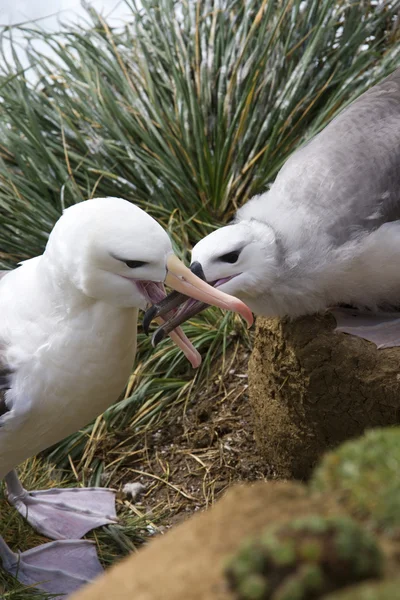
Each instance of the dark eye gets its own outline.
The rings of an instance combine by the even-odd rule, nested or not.
[[[147,261],[129,260],[125,260],[127,261],[123,261],[128,267],[133,269],[136,268],[141,267],[149,263],[145,262]]]
[[[238,251],[233,251],[225,254],[219,257],[219,260],[223,262],[232,264],[236,263],[239,257],[241,250],[236,250]]]

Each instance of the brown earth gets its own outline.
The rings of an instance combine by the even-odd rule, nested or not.
[[[328,502],[311,502],[301,485],[277,482],[270,487],[259,483],[248,487],[241,486],[228,491],[220,503],[216,504],[213,510],[205,512],[174,528],[165,535],[154,540],[133,557],[127,559],[107,572],[107,576],[75,596],[77,600],[106,599],[120,600],[130,598],[137,600],[175,600],[179,599],[192,600],[209,599],[227,600],[232,597],[225,585],[221,575],[225,560],[238,546],[245,536],[257,533],[259,529],[267,524],[293,517],[293,500],[297,506],[296,514],[308,514],[320,508],[328,515],[338,510],[335,503]]]
[[[225,370],[220,363],[215,368],[207,388],[192,396],[190,405],[186,407],[179,406],[171,410],[158,430],[149,432],[141,444],[141,448],[127,457],[122,468],[118,467],[118,479],[114,479],[113,484],[121,490],[127,482],[139,482],[145,486],[145,491],[134,504],[140,513],[157,516],[153,521],[162,523],[161,527],[155,527],[155,531],[162,531],[183,520],[194,512],[207,508],[231,485],[236,482],[275,478],[274,470],[261,455],[254,438],[253,416],[248,397],[248,387],[247,368],[249,353],[243,350],[227,359]],[[110,439],[110,446],[117,445]],[[125,500],[120,494],[120,503]]]
[[[398,424],[400,420],[400,348],[379,349],[371,342],[341,333],[333,333],[335,321],[332,315],[327,314],[323,316],[308,316],[291,321],[287,319],[258,319],[253,353],[249,363],[249,379],[250,401],[254,409],[255,434],[262,456],[279,477],[305,479],[309,476],[312,468],[324,452],[346,440],[361,435],[366,428]]]
[[[233,488],[210,510],[194,516],[190,520],[175,527],[164,536],[159,536],[139,552],[109,570],[107,574],[71,598],[71,600],[127,600],[132,598],[139,600],[232,600],[232,594],[228,589],[224,575],[225,563],[247,536],[257,534],[267,525],[287,522],[294,517],[318,514],[327,516],[341,514],[342,510],[333,496],[311,496],[303,485],[290,482],[259,482],[252,485],[240,485]],[[381,539],[381,546],[388,556],[386,576],[393,577],[398,571],[398,562],[395,550]]]
[[[216,364],[207,386],[192,396],[188,407],[177,406],[170,411],[158,430],[151,430],[132,455],[127,454],[124,468],[119,467],[113,485],[121,488],[126,482],[139,481],[146,489],[137,505],[142,514],[160,515],[161,531],[184,519],[192,513],[212,505],[215,499],[233,483],[263,479],[307,479],[313,467],[324,452],[346,440],[361,435],[366,428],[400,423],[400,348],[378,350],[373,343],[341,333],[332,334],[335,324],[333,317],[329,315],[300,318],[294,321],[258,318],[252,356],[243,349],[228,355],[224,364]],[[110,439],[110,452],[119,445]]]

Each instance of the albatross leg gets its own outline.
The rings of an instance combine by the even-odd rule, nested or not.
[[[27,551],[13,553],[0,535],[0,557],[3,568],[25,585],[34,586],[48,593],[59,595],[53,600],[62,600],[66,594],[71,594],[103,572],[103,569],[98,559],[95,544],[85,540],[66,540],[47,543]]]
[[[400,346],[400,312],[381,312],[375,313],[362,311],[355,308],[346,308],[338,307],[330,310],[336,320],[337,325],[336,330],[342,332],[371,341],[379,348],[386,348]]]
[[[8,500],[32,526],[36,530],[49,538],[58,540],[67,539],[79,539],[93,528],[108,524],[117,522],[114,492],[106,488],[53,488],[48,490],[32,491],[25,490],[21,484],[15,471],[11,471],[5,477],[7,488]]]

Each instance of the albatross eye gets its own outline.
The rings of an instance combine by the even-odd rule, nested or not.
[[[233,251],[220,256],[218,260],[222,261],[223,262],[232,264],[236,263],[239,257],[241,250],[236,250],[238,251]]]
[[[145,262],[147,261],[131,260],[125,260],[127,261],[123,261],[128,267],[133,269],[136,268],[144,266],[149,263]]]

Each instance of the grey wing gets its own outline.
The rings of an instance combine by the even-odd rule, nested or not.
[[[11,383],[12,371],[7,365],[2,354],[4,347],[0,345],[0,426],[1,424],[1,417],[11,410],[7,407],[5,399],[6,391],[11,388]],[[0,280],[11,271],[7,270],[0,270]]]
[[[5,414],[10,410],[7,406],[5,398],[7,390],[11,388],[12,380],[12,375],[13,371],[9,368],[5,362],[1,360],[1,355],[0,358],[0,426],[1,424],[1,417]]]
[[[400,220],[400,68],[379,84],[371,88],[350,105],[316,136],[292,155],[281,170],[274,185],[291,204],[302,205],[309,214],[326,223],[326,230],[338,244],[350,238],[352,232],[371,231],[385,223]]]

